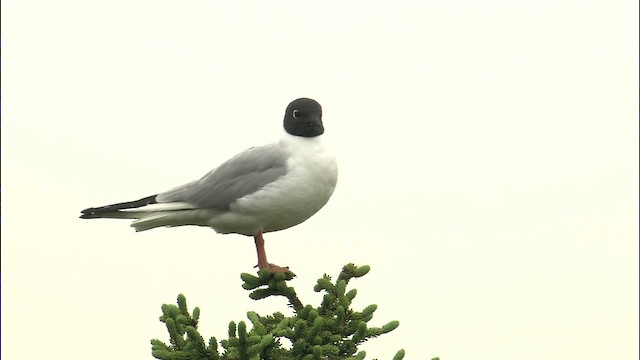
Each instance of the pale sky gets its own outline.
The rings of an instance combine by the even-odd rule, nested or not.
[[[283,300],[250,301],[239,277],[256,263],[253,239],[238,235],[220,235],[209,229],[187,227],[135,233],[126,220],[79,220],[80,209],[136,199],[194,180],[238,152],[279,138],[285,106],[296,97],[312,97],[323,105],[325,130],[339,161],[339,183],[331,200],[318,214],[297,227],[265,235],[269,259],[298,273],[293,283],[303,302],[318,305],[322,297],[311,290],[323,272],[336,276],[344,263],[370,264],[370,274],[351,283],[358,291],[355,308],[379,304],[371,326],[399,319],[400,328],[365,345],[368,358],[390,359],[400,347],[407,351],[406,359],[614,359],[638,359],[638,1],[367,1],[279,2],[155,1],[2,1],[2,358],[14,360],[49,359],[151,359],[150,338],[169,339],[158,318],[162,303],[174,303],[178,293],[185,293],[190,307],[202,307],[200,330],[204,337],[225,337],[228,322],[245,320],[248,309],[264,314],[287,310]]]

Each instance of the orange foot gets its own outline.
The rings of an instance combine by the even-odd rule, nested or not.
[[[274,264],[268,263],[268,266],[266,267],[271,273],[275,273],[284,272],[282,273],[290,272],[289,267],[282,267]]]
[[[265,266],[259,267],[258,265],[254,266],[259,268],[259,270],[266,269],[272,274],[283,273],[288,274],[287,278],[292,278],[296,276],[296,274],[292,272],[289,268],[290,267],[283,267],[270,263],[269,263]]]
[[[277,273],[287,273],[291,275],[291,278],[296,276],[294,273],[290,271],[288,267],[283,267],[273,264],[269,263],[267,260],[266,253],[264,245],[264,240],[262,236],[262,231],[259,231],[254,237],[256,248],[258,260],[258,266],[259,270],[268,269],[270,273],[274,274]]]

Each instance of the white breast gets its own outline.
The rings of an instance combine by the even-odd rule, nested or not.
[[[287,164],[288,169],[287,174],[256,192],[240,199],[230,207],[230,212],[221,217],[212,220],[211,226],[219,232],[232,232],[253,235],[261,229],[265,232],[281,230],[302,223],[322,208],[330,198],[335,188],[337,181],[337,166],[334,155],[325,145],[323,136],[308,138],[286,134],[279,142],[283,149],[291,154]]]

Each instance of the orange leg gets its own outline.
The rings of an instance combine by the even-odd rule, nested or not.
[[[260,230],[254,237],[258,260],[258,266],[259,270],[267,268],[271,273],[284,272],[290,272],[289,267],[282,267],[272,264],[268,263],[266,255],[262,230]]]

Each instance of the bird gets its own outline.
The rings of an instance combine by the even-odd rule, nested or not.
[[[325,130],[322,119],[322,106],[311,98],[297,98],[286,107],[283,123],[283,134],[278,141],[264,145],[249,148],[239,153],[207,173],[199,179],[163,192],[136,200],[81,210],[80,219],[112,218],[117,219],[133,219],[131,225],[137,232],[162,227],[193,226],[209,227],[221,234],[239,234],[253,237],[257,254],[259,270],[268,269],[270,273],[290,272],[289,268],[269,263],[267,259],[263,234],[286,229],[304,222],[321,209],[331,197],[337,184],[338,172],[336,159],[324,137]]]

